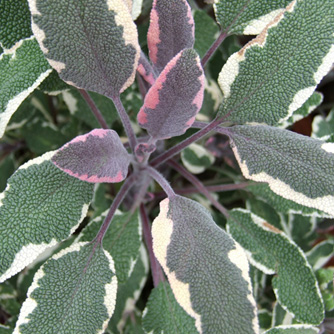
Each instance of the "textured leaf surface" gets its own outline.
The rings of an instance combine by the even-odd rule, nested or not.
[[[276,274],[272,282],[275,294],[280,304],[296,317],[300,321],[312,324],[318,324],[322,322],[324,315],[323,303],[318,285],[314,274],[302,250],[282,232],[248,210],[236,209],[231,212],[231,216],[228,222],[228,231],[232,236],[247,252],[251,263],[259,269],[268,274]]]
[[[198,203],[180,196],[170,199],[166,199],[160,203],[160,214],[154,221],[152,226],[153,246],[154,253],[164,270],[167,276],[176,299],[186,312],[195,319],[196,328],[201,333],[221,333],[227,330],[231,333],[258,333],[258,326],[255,309],[255,302],[252,295],[252,288],[249,276],[249,266],[243,250],[221,229],[216,225],[208,211]]]
[[[290,326],[279,326],[271,329],[265,332],[264,334],[316,334],[319,332],[319,328],[313,327],[309,325],[292,325]]]
[[[313,247],[312,250],[307,253],[307,257],[308,261],[315,271],[316,270],[320,268],[328,262],[332,257],[334,253],[334,240],[326,240],[322,242]]]
[[[278,195],[270,189],[269,185],[262,183],[258,184],[251,185],[246,188],[249,190],[256,196],[271,205],[276,211],[287,214],[303,214],[304,216],[319,217],[332,217],[325,213],[315,209],[307,207],[290,200]]]
[[[160,73],[171,59],[184,49],[193,47],[194,43],[194,21],[192,16],[190,7],[186,0],[154,0],[150,16],[150,24],[147,36],[147,40],[149,49],[149,54],[150,58],[158,72]]]
[[[322,78],[331,69],[334,51],[334,8],[332,0],[316,1],[310,1],[296,0],[291,3],[285,13],[279,16],[256,38],[251,41],[238,52],[232,55],[223,67],[218,80],[224,95],[223,114],[229,114],[228,120],[237,123],[253,122],[274,125],[282,122],[290,117],[294,111],[301,107],[305,101],[309,98]]]
[[[152,290],[144,311],[143,322],[143,327],[146,333],[156,334],[165,333],[167,334],[172,333],[176,333],[199,334],[195,326],[195,320],[187,314],[177,302],[169,285],[167,282],[161,282],[158,286]]]
[[[227,30],[228,34],[236,34],[257,35],[265,28],[267,24],[275,18],[292,0],[273,0],[269,1],[263,0],[243,0],[239,1],[227,0],[216,0],[214,7],[216,18],[223,31]]]
[[[7,188],[0,196],[0,278],[1,282],[14,275],[30,263],[47,248],[69,237],[75,230],[86,214],[88,206],[93,194],[93,185],[78,180],[67,175],[54,166],[50,160],[54,153],[50,152],[40,157],[32,160],[21,166],[13,176],[9,179]]]
[[[20,40],[12,49],[6,51],[0,55],[0,133],[0,139],[3,135],[7,124],[13,114],[24,100],[52,71],[45,59],[34,37]]]
[[[115,264],[117,278],[120,283],[124,283],[131,275],[133,269],[138,257],[142,233],[138,212],[134,213],[132,216],[128,213],[120,213],[119,210],[115,216],[114,216],[111,224],[103,240],[103,247],[110,253],[114,260]],[[100,216],[94,219],[81,233],[79,240],[82,241],[92,241],[97,234],[107,214],[107,211]]]
[[[44,333],[57,333],[61,334],[74,333],[103,333],[114,310],[116,297],[117,285],[113,260],[111,256],[99,246],[87,243],[75,244],[55,255],[42,266],[34,276],[34,280],[28,291],[27,298],[22,307],[19,319],[13,334]]]
[[[296,202],[302,205],[312,207],[334,216],[334,143],[326,143],[288,131],[266,126],[234,126],[229,132],[231,143],[233,150],[243,174],[247,178],[255,181],[268,183],[272,191],[285,198]]]
[[[51,161],[59,168],[68,174],[81,180],[94,183],[105,182],[121,182],[126,177],[130,161],[130,157],[123,145],[117,133],[113,130],[95,129],[87,134],[78,136],[58,150]]]
[[[147,130],[154,139],[164,139],[183,134],[193,123],[196,115],[199,111],[202,105],[204,92],[204,75],[203,70],[200,64],[200,60],[196,52],[190,49],[186,49],[178,54],[169,62],[146,95],[144,103],[138,115],[138,119],[140,126]]]
[[[137,31],[127,6],[124,0],[115,0],[111,1],[103,0],[63,0],[59,1],[47,0],[29,0],[30,9],[32,14],[32,28],[40,46],[51,66],[58,71],[61,78],[69,84],[108,96],[116,96],[133,83],[140,53],[137,38]]]

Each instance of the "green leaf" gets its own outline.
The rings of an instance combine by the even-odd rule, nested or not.
[[[14,329],[11,328],[0,324],[0,334],[12,334],[12,330]]]
[[[327,117],[325,119],[323,116],[319,115],[315,116],[313,120],[312,127],[312,137],[327,141],[334,132],[334,107],[329,113]]]
[[[323,299],[324,299],[325,306],[325,310],[328,311],[332,311],[334,308],[334,296],[333,291],[334,293],[333,282],[334,268],[330,268],[326,269],[322,268],[318,270],[317,269],[316,273]]]
[[[228,34],[234,34],[257,35],[265,28],[267,24],[275,18],[291,1],[289,0],[273,0],[269,1],[263,0],[241,0],[237,1],[229,0],[215,0],[214,8],[217,21],[220,25],[222,30],[228,32]]]
[[[279,124],[278,126],[282,128],[286,128],[292,125],[296,122],[306,117],[313,111],[321,104],[323,100],[323,96],[322,94],[318,92],[314,92],[308,100],[299,108],[297,110],[293,112],[292,116],[288,119]]]
[[[1,284],[0,285],[0,300],[1,310],[12,316],[15,316],[19,314],[19,311],[21,306],[18,301],[17,298],[17,293],[13,285],[12,286],[9,282],[5,282]]]
[[[284,325],[292,325],[294,319],[293,315],[281,306],[279,302],[275,302],[273,309],[272,327],[274,327]]]
[[[99,245],[87,243],[77,243],[55,255],[42,266],[35,275],[34,280],[28,291],[27,298],[22,307],[20,315],[13,334],[44,333],[57,333],[61,334],[76,333],[103,333],[114,310],[117,290],[117,280],[112,257]],[[47,315],[44,313],[48,310]]]
[[[141,294],[147,279],[149,268],[147,253],[145,247],[141,244],[140,254],[131,275],[127,281],[119,284],[117,295],[116,303],[116,307],[113,315],[109,323],[109,328],[113,334],[120,333],[125,333],[126,320],[129,315],[135,311],[135,305]]]
[[[70,86],[66,84],[63,80],[60,79],[58,73],[54,70],[52,70],[52,71],[48,77],[39,85],[38,89],[47,94],[52,95],[57,95],[67,90],[69,90]]]
[[[231,235],[247,252],[250,262],[259,269],[268,274],[276,274],[272,281],[272,285],[276,296],[281,305],[296,317],[300,321],[312,324],[320,324],[324,316],[324,308],[319,288],[314,274],[307,260],[305,255],[300,248],[282,232],[271,225],[259,217],[244,209],[234,209],[231,213],[228,223],[228,231]]]
[[[203,172],[214,163],[215,159],[213,155],[206,149],[202,146],[195,143],[191,144],[181,152],[181,160],[184,165],[191,173],[195,174],[199,174]]]
[[[186,313],[194,318],[197,330],[201,333],[221,333],[228,330],[230,334],[249,333],[258,333],[258,327],[255,306],[249,274],[249,266],[245,255],[241,247],[237,244],[221,229],[216,225],[208,211],[198,203],[189,199],[178,196],[166,199],[160,203],[160,214],[154,221],[152,226],[153,246],[154,253],[164,270],[167,276],[175,297]]]
[[[9,155],[0,161],[0,176],[1,174],[0,183],[0,191],[2,192],[5,188],[7,183],[7,179],[12,175],[15,170],[14,160],[12,155],[11,154]]]
[[[334,216],[334,143],[324,143],[324,142],[297,134],[289,131],[266,126],[235,126],[228,130],[231,145],[242,172],[246,178],[259,182],[266,182],[275,193],[287,199],[292,200],[302,205],[315,208]]]
[[[266,334],[317,334],[319,331],[319,329],[315,327],[308,325],[291,325],[287,326],[279,326],[271,329],[263,333]]]
[[[326,0],[310,1],[296,0],[291,3],[286,11],[274,19],[259,36],[251,41],[239,51],[231,56],[223,67],[218,80],[224,95],[224,101],[222,107],[222,113],[226,115],[229,121],[237,123],[265,123],[269,125],[280,123],[289,118],[293,112],[302,106],[312,94],[322,78],[331,69],[334,50],[334,36],[333,32],[334,20],[334,8],[332,0]]]
[[[196,329],[195,324],[195,320],[186,313],[183,308],[179,305],[174,296],[171,288],[167,282],[161,282],[158,286],[152,290],[145,309],[143,319],[143,327],[146,333],[157,334],[164,333],[168,334],[177,333],[197,334],[199,333]]]
[[[32,29],[49,63],[58,72],[60,77],[66,82],[77,87],[96,92],[106,96],[113,97],[117,96],[133,83],[140,53],[136,27],[133,22],[128,8],[124,0],[115,0],[111,1],[101,0],[62,0],[56,2],[52,0],[29,0],[30,9],[32,14]]]
[[[15,43],[22,39],[30,37],[32,35],[31,26],[30,13],[27,1],[25,0],[16,0],[6,1],[0,1],[0,44],[5,50],[13,47]]]
[[[63,92],[62,96],[71,114],[77,118],[83,121],[92,128],[99,128],[100,125],[92,113],[90,108],[79,92],[75,89],[71,89],[71,90]],[[92,98],[96,105],[99,109],[106,120],[107,124],[112,125],[117,118],[117,112],[111,100],[99,94],[93,92],[89,92],[90,97]]]
[[[307,256],[308,261],[315,271],[316,270],[320,268],[324,265],[330,260],[334,253],[334,240],[325,240],[318,244],[314,247],[306,254]]]
[[[108,251],[114,259],[117,277],[119,282],[123,283],[130,277],[136,263],[139,254],[139,250],[141,243],[142,231],[138,213],[137,211],[132,215],[129,213],[123,213],[117,211],[107,232],[103,240],[103,248]],[[107,214],[107,211],[100,216],[96,218],[88,224],[82,232],[78,240],[81,241],[92,241],[97,234]]]
[[[52,164],[50,160],[55,152],[48,152],[41,157],[31,160],[19,168],[8,181],[7,189],[0,196],[0,282],[14,275],[34,260],[46,249],[69,237],[76,229],[85,216],[93,193],[93,185],[83,182],[64,173]]]
[[[251,191],[258,199],[261,199],[266,202],[274,208],[278,212],[288,214],[301,214],[305,216],[324,218],[327,217],[331,217],[331,216],[313,208],[310,208],[302,205],[278,195],[272,191],[268,185],[259,183],[260,184],[254,184],[247,187],[247,189]]]
[[[45,59],[34,37],[32,37],[20,41],[11,49],[6,51],[0,55],[0,89],[1,93],[0,98],[0,139],[3,135],[7,124],[13,114],[24,100],[52,71]]]

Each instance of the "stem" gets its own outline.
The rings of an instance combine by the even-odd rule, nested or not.
[[[158,156],[152,160],[150,165],[153,167],[156,167],[168,160],[175,155],[181,151],[192,143],[200,139],[213,130],[220,124],[222,123],[224,119],[217,117],[210,123],[208,125],[197,132],[180,143]]]
[[[92,112],[99,123],[104,129],[109,129],[109,127],[102,114],[91,97],[87,91],[82,89],[78,89],[79,92],[82,96],[91,109]]]
[[[152,276],[153,280],[154,287],[156,287],[160,282],[165,280],[164,276],[159,263],[158,262],[154,254],[153,249],[152,239],[151,228],[149,221],[149,219],[144,205],[142,203],[140,206],[140,212],[142,223],[144,239],[148,250],[150,260]]]
[[[138,176],[134,174],[131,175],[131,176],[127,178],[119,191],[114,199],[107,215],[97,235],[94,240],[95,244],[99,243],[102,244],[103,239],[109,227],[113,217],[116,211],[126,195],[133,185]]]
[[[115,106],[121,119],[123,125],[127,135],[128,136],[130,145],[132,151],[133,153],[137,144],[137,139],[133,129],[128,115],[125,110],[120,98],[120,96],[110,98],[112,99]]]
[[[155,169],[149,166],[145,166],[145,168],[149,173],[149,174],[163,189],[167,195],[170,199],[174,198],[176,195],[174,191],[166,179]]]
[[[211,46],[202,59],[201,62],[202,67],[204,68],[209,60],[213,55],[220,45],[225,39],[228,35],[228,29],[225,29],[227,30],[221,32],[216,40]]]
[[[215,207],[227,218],[229,217],[228,210],[219,203],[211,194],[207,189],[201,182],[199,179],[198,179],[192,174],[182,166],[176,162],[172,160],[171,160],[167,162],[171,167],[177,171],[190,182],[199,190],[199,192],[206,196]]]

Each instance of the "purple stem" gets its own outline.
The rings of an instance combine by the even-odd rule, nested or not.
[[[120,117],[122,122],[128,138],[129,138],[129,141],[132,152],[134,152],[137,144],[137,139],[133,129],[128,115],[125,110],[120,98],[120,96],[115,96],[117,97],[111,97]]]
[[[168,198],[173,199],[176,195],[174,191],[168,182],[156,169],[149,166],[145,166],[145,168],[148,172],[151,177],[160,185],[165,192],[167,194]]]
[[[139,175],[133,174],[131,176],[127,178],[119,191],[114,199],[107,215],[97,235],[94,240],[94,241],[97,245],[98,243],[102,244],[103,239],[109,227],[113,217],[116,211],[126,195],[133,185],[136,180],[138,176]]]
[[[143,230],[143,233],[146,245],[148,250],[150,261],[151,268],[154,287],[158,286],[160,282],[165,280],[164,276],[159,263],[158,262],[154,254],[153,249],[152,240],[151,227],[147,213],[144,204],[140,204],[140,212]]]
[[[102,114],[89,94],[86,90],[80,89],[78,89],[79,92],[82,96],[91,109],[92,112],[99,123],[102,127],[104,129],[109,129],[109,127],[107,123]]]
[[[204,68],[209,60],[213,55],[220,45],[225,39],[228,35],[228,29],[224,31],[220,33],[220,34],[216,40],[211,46],[202,59],[201,62],[202,67]]]
[[[167,162],[171,167],[177,171],[190,182],[199,190],[199,192],[206,196],[215,207],[227,218],[229,217],[228,210],[221,205],[210,193],[204,185],[192,174],[182,166],[176,162],[172,160],[171,160]]]

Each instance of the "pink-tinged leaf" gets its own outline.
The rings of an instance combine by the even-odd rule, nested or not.
[[[192,48],[194,44],[194,21],[192,16],[190,7],[186,0],[154,0],[153,3],[150,19],[150,25],[147,37],[150,58],[158,71],[161,72],[170,60],[183,49]]]
[[[144,80],[152,86],[154,84],[155,80],[155,76],[153,72],[153,69],[145,58],[144,57],[146,56],[141,55],[137,69],[137,72],[142,76]]]
[[[95,129],[87,134],[78,136],[58,150],[58,152],[53,156],[52,161],[56,166],[68,174],[84,181],[94,183],[109,182],[107,183],[121,182],[126,177],[130,161],[130,157],[120,140],[118,135],[114,130]]]
[[[190,49],[186,49],[177,54],[167,65],[155,82],[147,94],[143,105],[137,117],[140,125],[147,130],[150,135],[155,139],[164,139],[183,134],[193,123],[196,115],[202,106],[204,90],[204,75],[203,70],[200,64],[200,58],[194,50]]]

